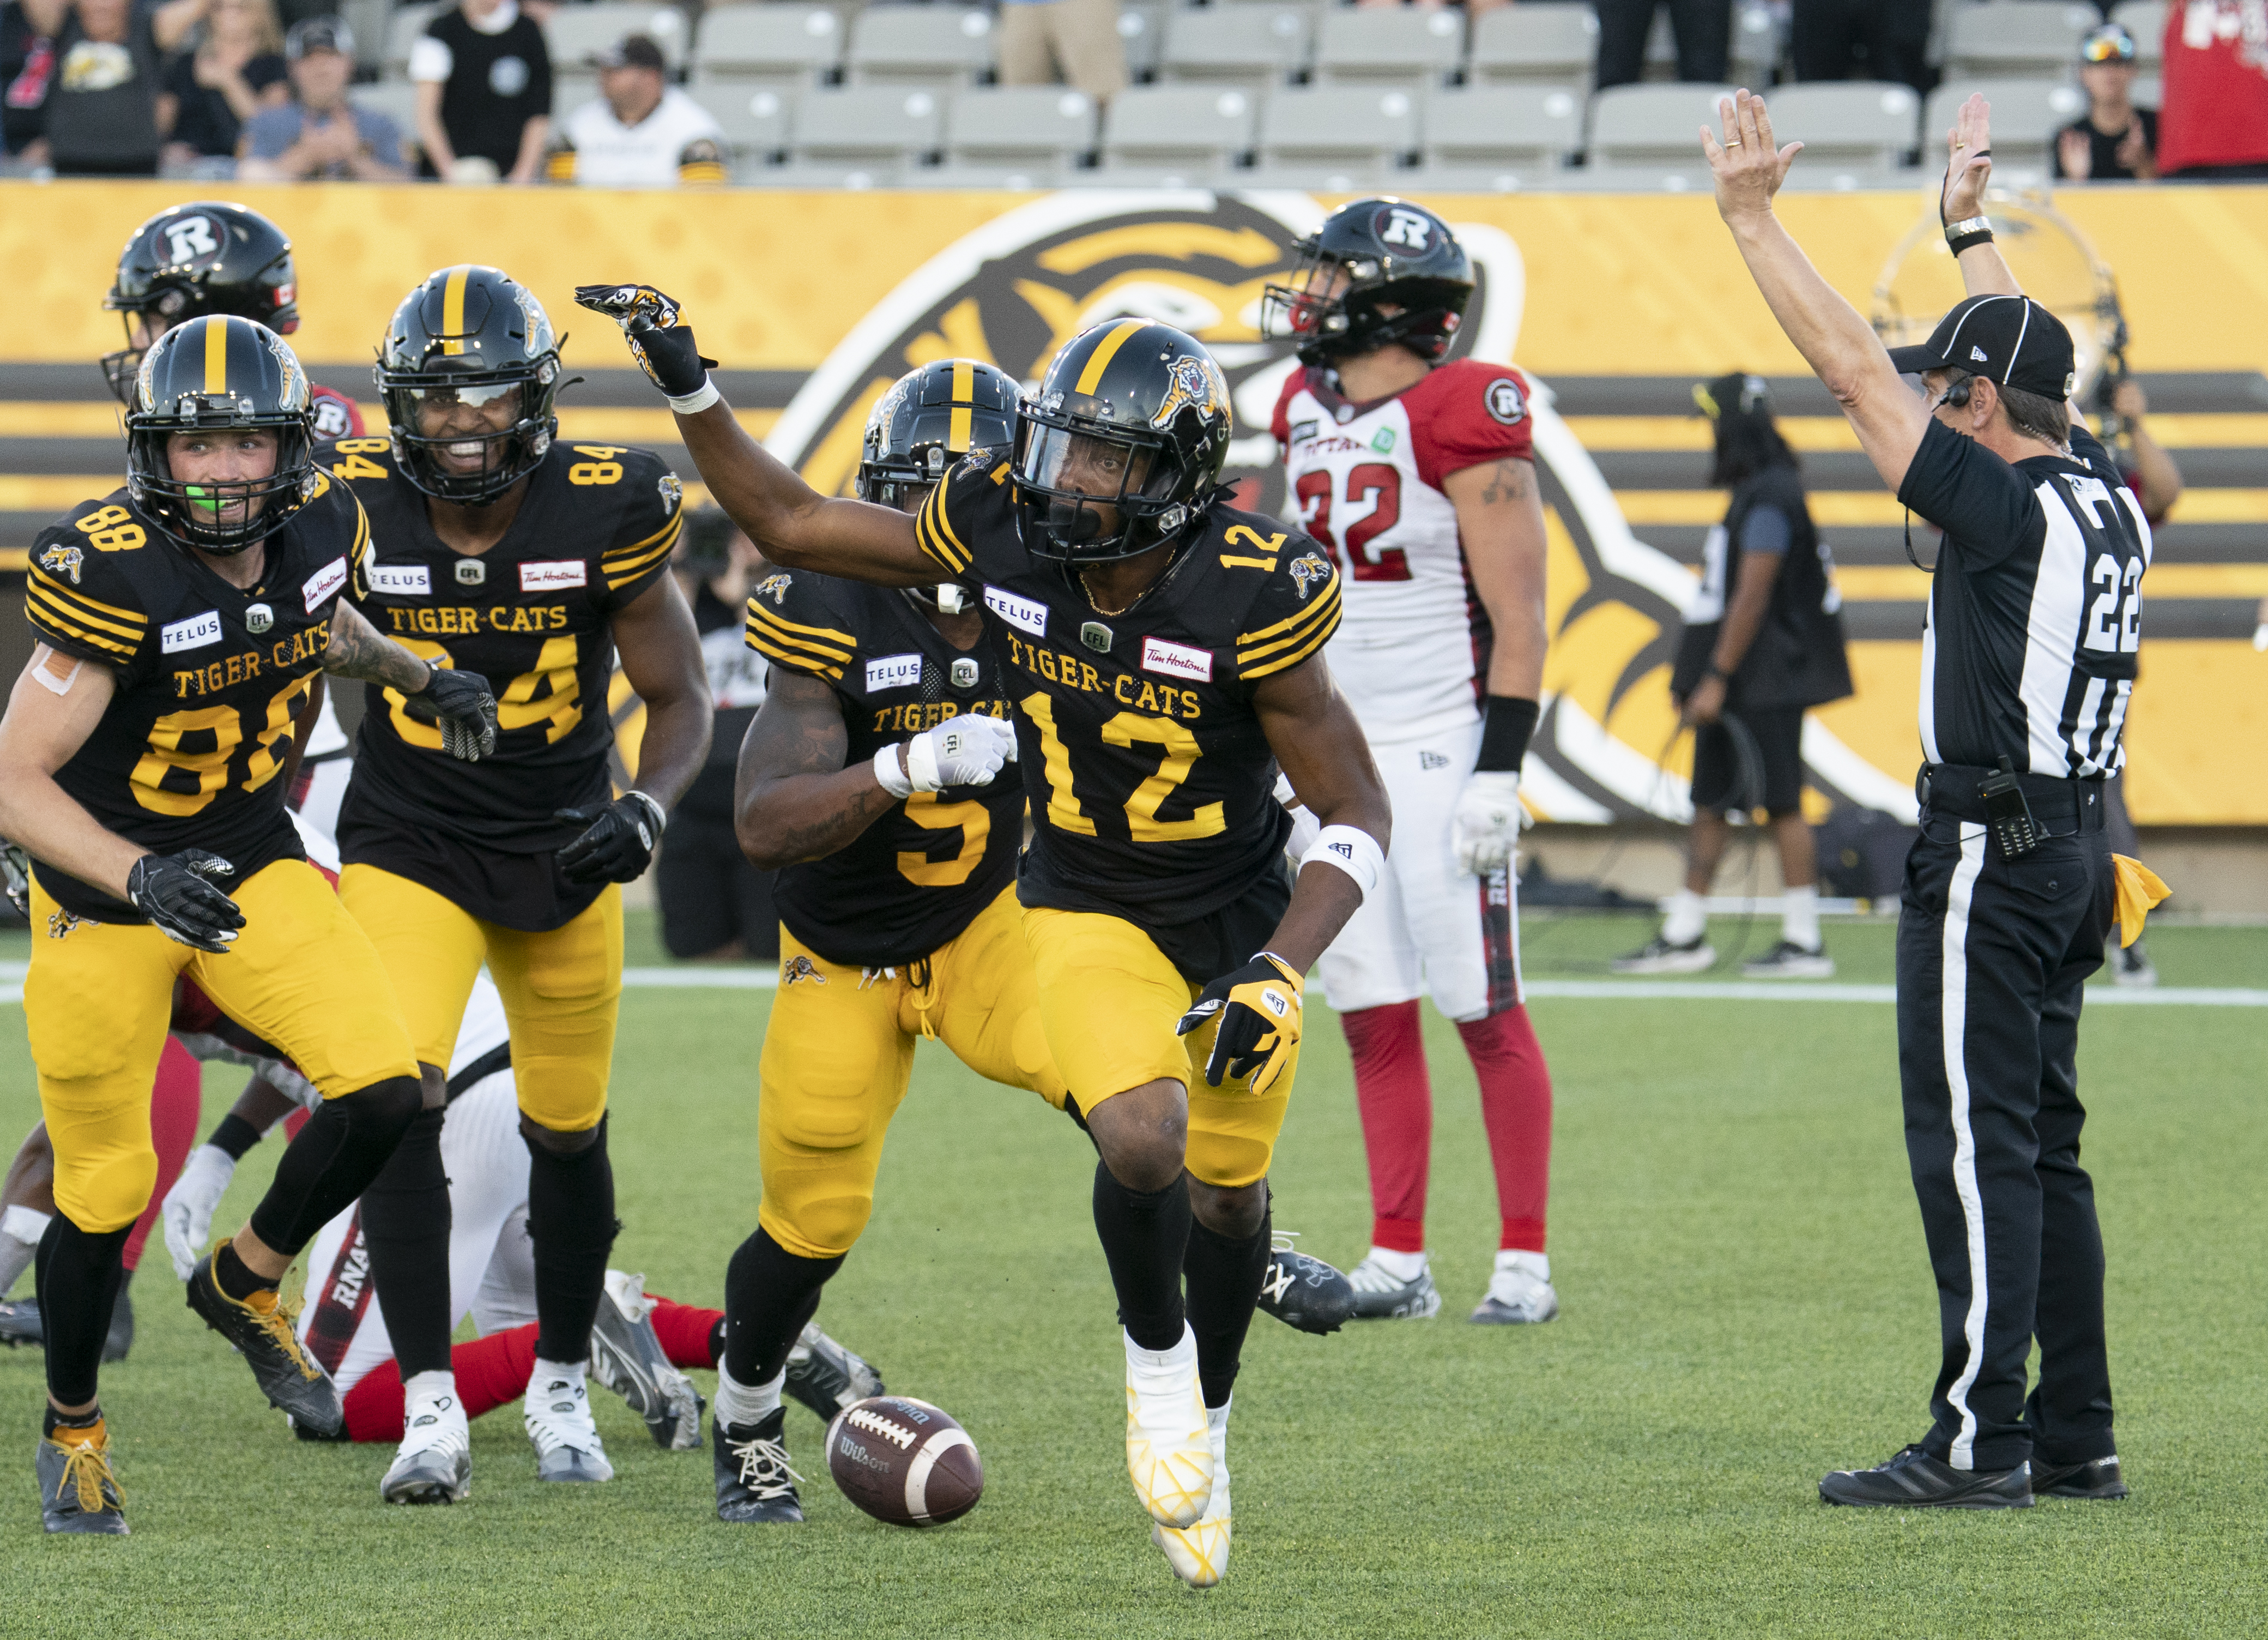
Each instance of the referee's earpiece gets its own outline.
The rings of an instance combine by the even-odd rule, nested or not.
[[[1957,408],[1965,408],[1970,400],[1975,378],[1965,377],[1959,381],[1948,387],[1942,399],[1942,403]]]

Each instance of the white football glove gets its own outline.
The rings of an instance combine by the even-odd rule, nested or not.
[[[210,1238],[213,1216],[238,1164],[224,1149],[206,1142],[194,1149],[175,1183],[164,1200],[161,1213],[166,1246],[179,1277],[186,1282],[191,1277]]]
[[[1481,877],[1506,868],[1512,860],[1524,812],[1518,797],[1520,774],[1517,771],[1474,772],[1460,794],[1453,813],[1453,846],[1461,872]]]
[[[934,792],[956,786],[989,784],[1018,755],[1014,727],[1006,720],[981,713],[953,717],[905,742],[904,770],[899,770],[896,747],[888,745],[879,750],[874,765],[878,779],[893,796],[904,797],[916,791]]]

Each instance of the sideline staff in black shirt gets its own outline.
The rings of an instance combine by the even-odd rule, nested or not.
[[[2121,765],[2120,734],[2136,672],[2150,529],[2107,454],[2072,413],[2073,344],[2053,314],[2022,296],[1981,214],[1990,154],[1988,105],[1976,95],[1960,109],[1941,203],[1969,292],[1923,346],[1887,352],[1854,309],[1826,284],[1774,216],[1771,201],[1800,145],[1777,151],[1763,103],[1744,92],[1724,106],[1724,144],[1704,133],[1720,211],[1775,317],[1843,407],[1875,468],[1904,503],[1944,529],[1923,641],[1921,833],[1906,863],[1897,954],[1899,1051],[1908,1155],[1940,1298],[1942,1356],[1926,1436],[1875,1469],[1830,1473],[1819,1487],[1827,1503],[1883,1506],[2029,1507],[2036,1495],[2122,1497],[2103,1333],[2102,1245],[2088,1176],[2080,1166],[2075,1050],[2083,980],[2101,964],[2117,896],[2102,824],[2102,779]],[[2039,1388],[2026,1400],[2026,1358],[2036,1334],[2042,1349]],[[1901,371],[1924,374],[1926,402],[1900,383]]]

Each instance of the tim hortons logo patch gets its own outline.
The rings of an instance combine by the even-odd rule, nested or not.
[[[342,554],[320,568],[302,585],[306,611],[311,614],[345,587],[349,573],[346,558]]]
[[[549,561],[526,561],[519,565],[521,591],[526,592],[547,591],[586,586],[587,566],[584,559]]]

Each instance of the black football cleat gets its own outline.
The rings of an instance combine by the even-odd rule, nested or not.
[[[126,1358],[131,1348],[135,1334],[135,1320],[129,1286],[122,1284],[118,1292],[100,1359],[106,1363],[120,1362]]]
[[[1258,1297],[1258,1308],[1293,1328],[1315,1334],[1327,1334],[1339,1330],[1354,1314],[1358,1297],[1347,1276],[1326,1262],[1296,1251],[1289,1245],[1297,1233],[1285,1232],[1277,1236]]]
[[[1830,1472],[1819,1481],[1819,1494],[1823,1503],[1835,1505],[1867,1507],[1992,1509],[2033,1507],[2034,1496],[2029,1464],[2001,1471],[1961,1471],[1926,1453],[1919,1444],[1910,1444],[1886,1462],[1872,1469]]]
[[[215,1272],[216,1251],[200,1261],[187,1284],[187,1304],[242,1355],[269,1403],[289,1415],[295,1428],[305,1426],[315,1438],[329,1438],[344,1428],[343,1412],[335,1385],[321,1366],[306,1356],[292,1331],[292,1313],[274,1289],[261,1289],[249,1301],[232,1300],[219,1287]]]
[[[814,1323],[806,1324],[786,1360],[784,1390],[824,1421],[830,1421],[844,1407],[886,1393],[881,1375],[870,1363],[820,1330]]]
[[[2032,1489],[2034,1496],[2097,1501],[2124,1500],[2129,1495],[2117,1454],[2071,1465],[2043,1465],[2035,1459],[2032,1465]]]
[[[733,1524],[793,1524],[804,1521],[796,1485],[802,1478],[789,1466],[784,1444],[784,1410],[783,1406],[753,1427],[728,1427],[720,1416],[713,1420],[713,1466],[718,1519]]]
[[[44,1347],[43,1326],[38,1300],[34,1297],[0,1304],[0,1344],[11,1348],[25,1345]]]
[[[122,1496],[110,1466],[106,1427],[99,1422],[88,1429],[61,1426],[38,1444],[34,1466],[40,1489],[45,1531],[56,1534],[127,1534],[129,1529],[122,1513]]]

